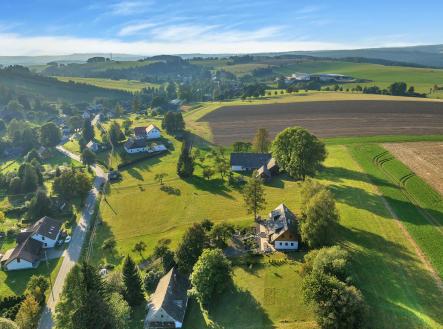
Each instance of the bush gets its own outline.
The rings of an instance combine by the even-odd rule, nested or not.
[[[147,272],[144,278],[144,287],[146,291],[150,294],[154,292],[157,286],[159,281],[164,274],[161,270],[154,269]]]

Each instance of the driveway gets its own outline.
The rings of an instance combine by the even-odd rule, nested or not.
[[[84,243],[87,231],[90,225],[92,215],[94,212],[99,190],[106,181],[106,176],[103,170],[97,166],[92,166],[96,176],[94,180],[94,185],[87,197],[85,203],[81,216],[76,226],[73,230],[72,239],[68,247],[63,253],[63,261],[53,285],[53,293],[48,300],[39,323],[39,329],[51,329],[54,325],[54,319],[55,307],[59,300],[64,284],[65,279],[68,274],[80,257],[82,248]],[[80,162],[80,156],[69,151],[58,145],[57,150],[69,157]]]

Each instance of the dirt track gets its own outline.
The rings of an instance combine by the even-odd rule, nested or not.
[[[432,186],[443,195],[443,142],[418,142],[416,143],[388,143],[383,145],[388,151],[405,164],[417,175],[424,179],[429,184]]]
[[[401,101],[373,101],[339,101],[301,102],[295,103],[237,106],[230,106],[222,107],[202,117],[199,121],[208,122],[212,130],[215,144],[229,145],[236,141],[244,141],[251,140],[257,129],[262,127],[267,128],[272,136],[289,126],[303,126],[320,137],[362,136],[377,135],[396,135],[401,134],[416,135],[443,134],[443,102]]]

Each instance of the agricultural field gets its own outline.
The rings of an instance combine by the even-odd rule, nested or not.
[[[57,76],[56,78],[61,81],[66,82],[72,81],[74,82],[88,84],[103,88],[121,90],[131,92],[135,92],[139,91],[144,88],[154,87],[156,88],[160,87],[160,84],[150,83],[133,80],[115,80],[109,79],[91,78],[71,77]]]
[[[327,147],[329,155],[325,167],[317,179],[330,187],[336,197],[341,218],[341,224],[335,239],[352,254],[353,278],[364,294],[370,306],[370,328],[392,328],[392,323],[396,322],[396,328],[440,328],[443,321],[440,310],[443,306],[438,285],[423,260],[417,253],[413,241],[407,238],[404,231],[386,206],[378,185],[373,184],[374,179],[381,187],[393,185],[384,177],[376,177],[362,168],[361,163],[355,160],[362,149],[351,146],[332,144]],[[92,261],[97,264],[109,263],[119,266],[124,256],[130,253],[139,263],[151,253],[158,240],[166,241],[174,249],[185,229],[194,222],[207,218],[215,222],[227,221],[242,226],[252,226],[252,217],[245,212],[239,188],[227,185],[218,174],[208,181],[202,177],[202,164],[197,162],[195,177],[185,180],[177,179],[176,164],[181,144],[170,137],[175,149],[168,155],[144,161],[123,171],[123,181],[111,185],[105,199],[100,205],[100,216],[104,223],[98,227],[93,245]],[[298,252],[280,267],[269,265],[265,258],[251,268],[237,263],[234,269],[234,285],[220,299],[231,303],[218,303],[209,314],[203,313],[195,303],[191,302],[185,324],[187,329],[225,327],[238,322],[238,328],[314,328],[310,308],[301,302],[300,278],[298,273],[299,263],[303,254]],[[300,209],[299,183],[283,176],[274,179],[265,189],[267,203],[264,215],[282,201],[297,213]],[[240,321],[237,312],[227,312],[232,305],[247,305],[247,309],[260,310],[258,318]],[[117,246],[113,252],[105,251],[101,248],[104,240],[111,237],[116,238]],[[154,179],[157,173],[166,173],[165,185],[169,188],[163,191]],[[147,250],[140,255],[132,250],[135,243],[143,240],[147,245]],[[281,289],[277,274],[288,279],[284,281],[292,289]],[[269,294],[282,301],[282,305],[269,303]],[[395,202],[394,196],[388,202]]]
[[[388,143],[384,144],[382,146],[398,159],[405,164],[417,175],[426,181],[426,182],[443,195],[443,143],[437,142],[424,142],[418,143]]]
[[[198,119],[201,122],[208,122],[215,144],[229,145],[236,141],[251,140],[258,128],[266,127],[272,137],[288,126],[302,126],[320,137],[368,136],[387,135],[432,135],[443,134],[443,103],[439,102],[407,101],[387,100],[361,100],[300,102],[281,104],[240,106],[222,106]]]
[[[443,70],[439,69],[406,67],[400,66],[387,66],[375,64],[357,63],[334,61],[315,61],[311,62],[302,62],[298,64],[293,64],[274,69],[277,72],[285,75],[289,75],[295,72],[318,73],[333,73],[351,76],[358,79],[371,80],[369,83],[357,83],[362,86],[371,86],[375,85],[381,88],[385,88],[394,82],[401,81],[405,82],[409,85],[413,85],[416,91],[422,93],[429,93],[430,89],[436,84],[443,84]],[[345,84],[343,88],[353,88],[358,84]],[[442,97],[438,93],[435,98]],[[428,97],[434,97],[432,94]]]

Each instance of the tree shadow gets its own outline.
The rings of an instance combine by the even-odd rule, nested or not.
[[[327,176],[328,180],[338,183],[342,183],[346,180],[351,180],[365,182],[369,181],[378,186],[382,186],[397,187],[387,180],[378,178],[372,175],[366,173],[348,169],[343,167],[324,167],[320,172],[320,176]]]
[[[128,174],[134,178],[138,180],[144,181],[144,178],[139,171],[135,168],[130,168],[128,169],[127,170]]]
[[[103,246],[104,241],[113,238],[115,239],[115,236],[110,227],[106,222],[102,221],[101,223],[97,225],[95,238],[93,243],[92,262],[94,264],[98,264],[104,261],[108,264],[119,265],[125,257],[119,254],[117,248],[115,247],[111,249],[104,249]]]
[[[191,184],[198,190],[199,190],[222,196],[229,199],[235,199],[229,193],[231,190],[225,185],[225,181],[219,178],[215,179],[207,180],[205,178],[198,176],[193,176],[184,180],[188,183]]]
[[[397,319],[396,328],[417,328],[425,326],[422,319],[427,317],[439,323],[443,322],[443,315],[440,310],[443,306],[443,302],[441,298],[441,290],[438,289],[434,279],[431,275],[421,264],[417,264],[417,257],[398,242],[388,240],[378,234],[358,229],[351,229],[340,226],[338,234],[341,238],[337,242],[345,246],[352,258],[352,280],[362,292],[370,305],[375,306],[370,309],[371,316],[367,318],[370,322],[368,327],[377,327],[381,325],[377,320],[387,312],[392,313],[391,317]],[[417,304],[422,306],[420,312],[416,312]],[[415,290],[410,290],[412,282]]]

